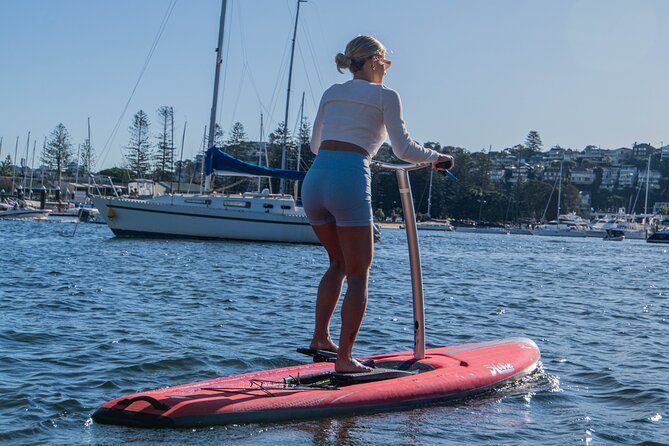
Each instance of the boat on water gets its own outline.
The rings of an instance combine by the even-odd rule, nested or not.
[[[455,229],[458,232],[468,233],[489,234],[509,234],[510,230],[504,227],[482,226],[456,226]]]
[[[446,221],[425,221],[417,223],[417,230],[436,231],[454,231],[454,227],[450,223]]]
[[[614,214],[606,214],[595,219],[588,226],[587,235],[592,236],[601,237],[606,236],[608,230],[622,231],[627,239],[645,240],[650,232],[653,216],[645,214],[637,215],[626,214],[623,209]]]
[[[145,199],[136,199],[116,197],[93,197],[93,204],[114,234],[120,237],[154,237],[222,239],[300,243],[319,243],[302,207],[297,205],[293,197],[287,194],[272,194],[266,189],[260,192],[251,192],[239,194],[167,194]],[[262,176],[296,179],[302,179],[305,172],[287,171],[259,166],[241,161],[217,148],[209,148],[206,157],[206,174]]]
[[[624,231],[620,230],[612,229],[606,229],[606,234],[603,238],[603,240],[608,241],[622,241],[625,239],[625,235]]]
[[[299,243],[320,243],[309,223],[305,212],[292,195],[284,193],[273,194],[266,190],[236,194],[219,194],[211,191],[212,177],[217,175],[279,178],[283,187],[285,180],[301,181],[306,172],[277,169],[251,164],[232,157],[213,144],[215,131],[218,90],[225,21],[225,3],[221,14],[216,58],[213,101],[211,109],[209,132],[209,147],[204,156],[205,184],[200,194],[169,194],[144,199],[97,197],[93,199],[94,206],[115,235],[123,237],[177,237]],[[296,25],[293,38],[293,51],[295,42]],[[286,115],[289,107],[286,100]]]
[[[669,243],[669,227],[665,227],[656,231],[649,236],[646,241],[649,243]]]
[[[571,215],[560,215],[557,220],[553,220],[545,224],[535,226],[532,231],[532,235],[545,236],[582,237],[586,237],[588,232],[587,227],[580,221],[574,218],[574,216],[570,214]]]
[[[42,220],[47,219],[52,210],[40,209],[29,206],[22,200],[9,200],[2,203],[0,203],[0,218],[9,219],[33,219]]]

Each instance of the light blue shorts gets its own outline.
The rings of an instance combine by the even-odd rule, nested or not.
[[[370,226],[372,222],[371,189],[371,176],[368,158],[361,154],[354,152],[342,151],[320,150],[313,164],[307,173],[302,186],[302,200],[304,208],[310,223],[315,226],[335,222],[337,226],[347,227],[360,226]]]

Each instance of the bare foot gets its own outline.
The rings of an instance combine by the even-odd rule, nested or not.
[[[337,353],[340,348],[329,338],[325,339],[327,340],[322,341],[312,340],[310,344],[310,349],[315,349],[327,351]]]
[[[339,373],[363,373],[372,371],[373,369],[360,363],[360,362],[354,359],[346,360],[342,359],[338,359],[335,363],[335,371]]]

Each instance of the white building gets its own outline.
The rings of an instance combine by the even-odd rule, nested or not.
[[[489,177],[491,181],[495,182],[499,182],[504,180],[505,176],[505,171],[504,169],[494,168],[496,169],[492,169],[489,173]]]
[[[579,185],[589,185],[593,184],[596,178],[596,175],[593,169],[589,168],[580,167],[576,167],[571,170],[570,180],[572,184]]]
[[[585,159],[589,159],[595,161],[600,161],[605,157],[610,155],[610,151],[606,149],[602,149],[598,147],[588,146],[580,153],[575,158]]]
[[[633,150],[629,148],[624,147],[612,150],[610,154],[613,164],[617,165],[621,164],[627,160],[632,157]]]
[[[661,172],[656,170],[650,170],[646,176],[646,172],[639,172],[639,181],[640,187],[645,188],[646,180],[647,175],[648,177],[649,189],[655,190],[659,190],[661,186],[660,187],[660,182],[662,178]]]
[[[565,149],[558,147],[554,147],[544,154],[544,160],[549,161],[557,161],[564,160],[565,158]]]
[[[528,178],[528,174],[531,168],[525,164],[518,167],[513,167],[509,169],[511,172],[511,176],[509,179],[509,183],[514,184],[518,183],[520,181],[527,182]]]
[[[602,167],[602,178],[600,188],[612,191],[616,186],[618,179],[620,168],[616,167]]]
[[[618,187],[622,189],[625,188],[632,188],[636,186],[637,181],[639,173],[638,169],[635,167],[621,167],[619,172],[618,183]]]
[[[668,145],[660,148],[661,156],[661,160],[664,160],[665,158],[669,158],[669,145]]]

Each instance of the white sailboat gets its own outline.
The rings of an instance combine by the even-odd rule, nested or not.
[[[532,231],[532,235],[547,236],[585,237],[586,237],[587,226],[585,221],[583,221],[573,213],[568,215],[560,215],[561,191],[563,165],[561,161],[558,181],[557,212],[558,218],[545,224],[536,226]],[[550,204],[550,197],[547,206]]]
[[[428,207],[427,209],[428,221],[418,222],[416,226],[418,230],[441,231],[453,231],[454,227],[446,220],[433,220],[431,214],[432,195],[433,175],[434,171],[430,170],[429,186],[428,195]]]
[[[167,237],[179,237],[303,243],[319,243],[302,207],[298,206],[293,196],[288,194],[271,194],[266,190],[255,193],[233,194],[203,193],[199,194],[173,194],[144,199],[115,198],[99,197],[94,198],[94,205],[116,236]],[[226,0],[222,0],[222,4],[216,60],[214,86],[209,132],[209,147],[205,156],[205,191],[209,192],[212,174],[263,177],[263,176],[294,180],[303,178],[305,172],[296,172],[267,168],[245,163],[226,154],[221,149],[213,147],[220,69],[222,58]]]

